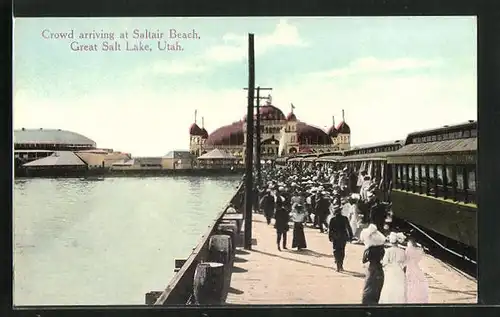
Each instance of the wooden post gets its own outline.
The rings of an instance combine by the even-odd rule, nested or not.
[[[253,133],[254,123],[253,123],[254,107],[255,71],[254,64],[254,34],[249,34],[249,45],[248,49],[249,59],[249,77],[248,94],[247,119],[246,162],[245,185],[245,230],[244,249],[251,250],[252,230],[252,204],[253,196],[253,173],[252,169],[253,165]]]

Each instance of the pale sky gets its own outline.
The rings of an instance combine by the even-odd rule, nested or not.
[[[101,18],[97,19],[55,18],[15,18],[14,31],[14,128],[46,128],[63,129],[81,133],[97,142],[97,146],[131,153],[135,156],[161,156],[172,150],[189,149],[189,125],[194,121],[194,110],[198,109],[198,125],[204,115],[206,129],[210,133],[219,127],[241,119],[246,113],[246,92],[242,89],[248,85],[247,46],[249,33],[255,33],[256,59],[256,85],[272,87],[273,104],[287,114],[293,102],[298,120],[326,129],[330,127],[334,115],[337,123],[341,120],[341,110],[345,109],[346,121],[351,128],[352,146],[404,138],[409,132],[477,119],[477,58],[476,21],[474,17],[317,17],[311,18]],[[168,37],[170,29],[188,32],[195,29],[200,39],[179,41],[184,51],[160,51],[156,39],[142,41],[153,46],[152,51],[144,52],[125,51],[125,39],[118,39],[120,32],[129,31],[129,44],[137,42],[132,37],[134,29],[160,31]],[[41,31],[66,32],[73,29],[75,38],[82,32],[114,32],[122,52],[71,52],[69,39],[44,39]],[[96,44],[100,50],[103,40],[80,40],[81,44]],[[176,42],[167,38],[168,43]]]

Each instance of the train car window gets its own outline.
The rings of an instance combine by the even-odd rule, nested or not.
[[[428,180],[429,194],[434,195],[435,195],[435,182],[436,184],[435,175],[435,167],[434,165],[430,165],[428,169]]]
[[[443,139],[443,135],[438,135],[437,137],[437,141],[442,141]]]
[[[437,168],[437,174],[436,181],[438,186],[442,186],[444,184],[443,175],[443,167],[442,165],[438,165]]]
[[[448,135],[448,139],[450,139],[450,140],[455,138],[454,133],[453,132],[449,132]]]
[[[470,137],[470,132],[471,131],[467,130],[463,132],[463,137],[467,138]]]
[[[414,168],[413,170],[413,165],[408,165],[408,190],[414,192],[414,181],[413,174]]]
[[[472,129],[470,135],[471,133],[471,137],[477,137],[477,130],[476,129]]]
[[[471,191],[476,191],[476,171],[475,167],[469,167],[468,170],[468,184],[467,189]]]
[[[445,170],[446,174],[446,187],[451,188],[453,187],[453,167],[451,166],[446,166]]]
[[[444,140],[448,140],[448,135],[446,132],[444,135],[443,133],[442,139]]]
[[[402,177],[401,168],[403,167],[400,165],[396,165],[396,184],[398,189],[401,189]]]
[[[457,138],[462,138],[463,136],[463,132],[461,131],[457,131],[456,134]]]
[[[465,192],[465,168],[462,166],[456,166],[456,200],[459,201],[465,202],[466,201]]]
[[[435,135],[434,134],[431,138],[431,142],[432,140],[433,142],[437,140],[437,136]]]
[[[444,192],[444,169],[442,165],[438,165],[437,167],[436,174],[437,193],[437,197],[444,197],[445,193]]]
[[[407,190],[408,188],[408,180],[407,169],[407,165],[403,165],[401,166],[402,170],[402,179],[401,177],[402,185],[402,189]]]
[[[465,189],[464,178],[465,170],[463,166],[457,166],[456,169],[456,181],[457,187],[456,185],[457,190],[463,190]]]

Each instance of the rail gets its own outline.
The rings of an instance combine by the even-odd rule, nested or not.
[[[152,305],[158,306],[167,305],[185,305],[191,303],[193,294],[193,281],[196,268],[199,263],[205,262],[208,256],[208,249],[211,236],[216,232],[218,225],[222,222],[223,218],[231,204],[232,204],[238,213],[240,213],[243,207],[244,183],[241,182],[232,198],[226,206],[221,210],[207,230],[191,254],[179,269],[165,289]]]

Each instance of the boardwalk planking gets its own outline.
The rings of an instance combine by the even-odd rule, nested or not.
[[[258,305],[281,304],[360,304],[364,278],[364,268],[361,262],[362,254],[364,249],[363,245],[348,244],[346,249],[345,272],[340,274],[333,269],[334,265],[331,245],[326,234],[320,233],[318,229],[305,228],[308,249],[300,252],[291,249],[278,252],[276,244],[276,237],[275,230],[272,225],[267,225],[264,217],[259,214],[253,214],[253,238],[257,240],[251,251],[245,251],[238,254],[234,264],[230,292],[227,298],[227,304],[243,304]],[[421,266],[428,278],[430,303],[477,303],[477,281],[464,276],[444,263],[427,255],[421,260]],[[292,229],[288,233],[288,245],[289,249],[292,242]]]

